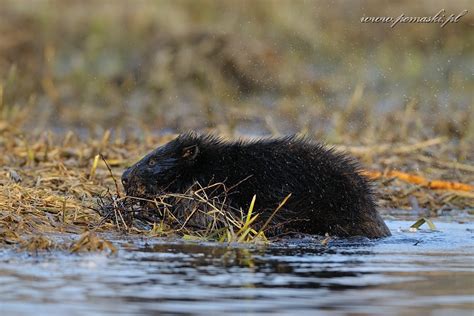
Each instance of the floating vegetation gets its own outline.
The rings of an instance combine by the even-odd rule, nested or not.
[[[430,229],[431,230],[436,230],[436,226],[434,224],[430,219],[423,217],[419,219],[416,222],[410,226],[410,231],[417,231],[422,225],[426,223]]]
[[[24,240],[19,244],[21,245],[21,249],[31,252],[46,251],[52,250],[58,248],[58,245],[49,238],[43,235],[39,235],[37,236],[33,236],[27,239],[28,240]]]
[[[109,241],[105,239],[101,238],[94,233],[90,232],[85,232],[80,236],[79,240],[73,243],[70,247],[71,253],[82,252],[87,251],[85,252],[98,251],[106,251],[112,254],[117,253],[117,248]]]

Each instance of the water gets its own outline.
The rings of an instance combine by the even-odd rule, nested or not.
[[[33,255],[0,249],[0,315],[8,315],[161,314],[235,315],[248,314],[308,315],[321,314],[337,315],[351,313],[362,315],[421,315],[471,315],[474,308],[474,223],[436,223],[439,232],[422,231],[411,233],[398,228],[408,228],[412,221],[388,221],[394,236],[380,241],[361,239],[331,241],[327,246],[322,246],[317,239],[310,237],[280,241],[271,246],[221,245],[223,244],[115,237],[115,242],[120,248],[117,256],[98,254],[72,255],[61,252]]]

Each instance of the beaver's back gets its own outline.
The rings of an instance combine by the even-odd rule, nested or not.
[[[229,186],[236,186],[237,193],[231,196],[231,200],[237,208],[247,209],[253,196],[256,195],[256,209],[262,214],[262,218],[267,218],[283,199],[291,193],[284,207],[279,212],[279,221],[289,221],[284,227],[289,231],[323,234],[327,233],[342,236],[361,235],[371,237],[388,236],[390,232],[376,210],[371,184],[359,173],[360,169],[358,163],[346,154],[338,152],[321,144],[297,137],[286,137],[284,138],[252,141],[224,142],[211,139],[201,145],[205,154],[201,157],[203,161],[195,171],[197,180],[225,182]]]

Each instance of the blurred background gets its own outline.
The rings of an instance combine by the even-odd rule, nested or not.
[[[385,24],[359,23],[362,16],[432,16],[444,8],[449,16],[473,7],[470,1],[130,1],[34,1],[2,0],[0,4],[0,121],[32,133],[51,130],[61,134],[71,129],[80,135],[99,134],[108,129],[119,135],[150,133],[178,132],[190,129],[210,130],[233,136],[302,133],[333,143],[368,144],[384,141],[399,141],[447,136],[454,142],[471,143],[474,137],[473,82],[474,15],[470,12],[457,23],[441,28],[439,24],[400,24],[393,28]]]

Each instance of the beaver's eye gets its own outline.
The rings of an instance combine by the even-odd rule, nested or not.
[[[150,159],[148,162],[148,166],[150,167],[154,167],[152,166],[156,165],[156,161],[154,159]]]

